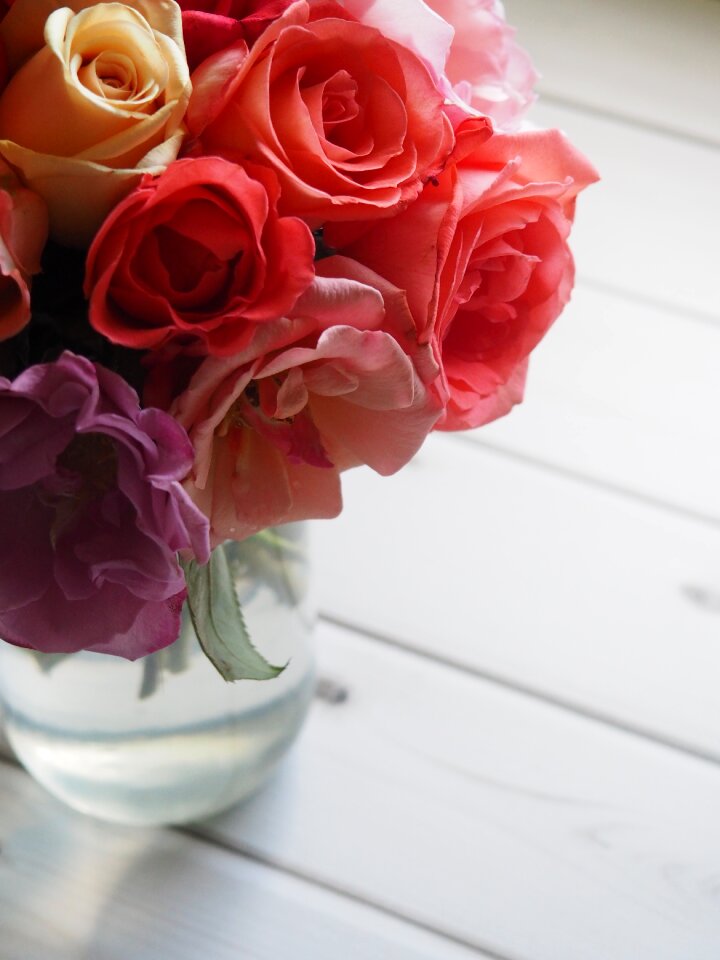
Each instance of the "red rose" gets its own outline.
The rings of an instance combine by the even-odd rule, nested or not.
[[[306,224],[293,217],[279,217],[276,208],[278,189],[273,173],[260,167],[248,170],[218,158],[178,160],[156,179],[149,177],[113,210],[99,231],[87,255],[86,294],[90,301],[90,323],[111,341],[137,349],[154,348],[177,339],[200,346],[200,351],[222,356],[233,354],[247,342],[255,324],[274,319],[288,311],[313,279],[314,240]]]
[[[507,412],[522,396],[528,356],[567,303],[573,285],[574,267],[568,241],[577,193],[598,177],[589,162],[556,130],[491,135],[474,121],[458,131],[458,146],[445,170],[406,211],[387,223],[373,224],[359,237],[351,237],[347,225],[332,226],[326,233],[328,241],[406,290],[421,342],[434,341],[441,360],[449,399],[444,419],[437,425],[444,430],[475,428]]]
[[[183,12],[183,29],[187,59],[191,70],[211,55],[242,39],[249,43],[254,42],[263,30],[289,7],[293,0],[177,0]]]
[[[281,208],[317,222],[389,216],[418,195],[426,178],[439,171],[452,148],[453,133],[443,111],[443,101],[426,66],[414,53],[370,27],[344,17],[342,8],[332,3],[317,7],[299,0],[265,31],[249,52],[242,42],[205,61],[193,76],[193,91],[186,119],[199,152],[233,158],[244,157],[273,168],[282,184]]]

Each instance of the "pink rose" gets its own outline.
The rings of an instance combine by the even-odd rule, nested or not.
[[[413,322],[402,294],[368,270],[339,256],[318,262],[320,275],[292,311],[292,316],[258,328],[251,344],[232,358],[205,358],[169,411],[188,432],[195,448],[195,463],[185,487],[197,506],[211,519],[211,536],[214,544],[228,538],[241,539],[273,524],[314,517],[332,517],[341,511],[340,471],[365,462],[382,475],[397,471],[414,455],[442,410],[442,399],[433,385],[438,373],[430,346],[420,347],[413,341]]]
[[[514,41],[515,30],[506,23],[502,4],[497,0],[343,0],[344,6],[362,22],[375,27],[389,38],[403,44],[418,55],[427,65],[441,91],[448,99],[448,112],[457,125],[468,115],[488,115],[500,128],[514,128],[534,98],[533,87],[537,77],[529,57]]]
[[[435,341],[450,398],[440,429],[451,430],[476,427],[504,413],[521,400],[527,359],[569,299],[575,273],[568,242],[577,193],[598,177],[591,165],[558,131],[535,131],[513,135],[496,134],[487,139],[487,131],[477,127],[477,120],[458,130],[458,144],[453,160],[433,185],[429,184],[417,202],[382,227],[373,223],[359,238],[341,224],[327,231],[329,243],[377,271],[407,293],[421,342]]]
[[[515,30],[507,24],[502,4],[496,0],[425,0],[430,7],[455,27],[455,34],[444,72],[453,89],[453,100],[462,110],[468,107],[492,118],[498,128],[509,129],[516,127],[527,109],[535,99],[533,89],[537,76],[529,56],[514,40]]]
[[[10,338],[20,331],[30,320],[30,276],[40,271],[40,258],[48,235],[48,216],[45,204],[36,194],[20,185],[10,167],[0,158],[0,341]]]
[[[216,157],[176,160],[157,178],[148,177],[112,211],[98,233],[88,253],[85,290],[90,302],[90,321],[93,327],[113,342],[137,349],[156,348],[174,339],[197,344],[203,352],[228,356],[247,344],[255,324],[273,320],[287,312],[313,280],[315,244],[309,228],[299,218],[277,216],[278,184],[271,170],[261,167],[246,169]]]
[[[198,139],[195,152],[252,160],[272,167],[281,182],[281,210],[318,222],[388,216],[419,194],[424,179],[440,169],[452,147],[452,131],[443,111],[443,100],[423,62],[406,48],[383,37],[380,33],[351,19],[334,3],[315,6],[300,0],[262,34],[249,53],[242,42],[208,59],[195,71],[187,121],[192,135]]]

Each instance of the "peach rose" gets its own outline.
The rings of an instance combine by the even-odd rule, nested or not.
[[[429,346],[419,347],[408,334],[414,326],[402,293],[365,268],[340,256],[318,262],[319,276],[294,307],[291,316],[259,327],[250,345],[231,358],[206,357],[169,411],[189,433],[195,449],[195,464],[184,486],[198,507],[211,519],[211,537],[214,544],[228,538],[242,539],[269,525],[314,517],[333,517],[341,510],[340,471],[364,463],[385,476],[400,469],[416,452],[442,411],[442,399],[433,386],[439,373]]]
[[[399,288],[406,290],[421,342],[435,342],[450,400],[439,428],[443,430],[475,428],[503,414],[521,400],[528,356],[567,303],[573,285],[574,265],[568,242],[577,194],[598,177],[591,165],[556,129],[489,136],[481,121],[472,120],[459,130],[456,150],[445,170],[408,209],[386,224],[372,224],[359,236],[349,236],[348,225],[337,225],[327,232],[328,243],[381,273]]]
[[[20,331],[30,321],[30,276],[40,271],[40,257],[47,238],[48,227],[46,207],[41,198],[18,183],[11,169],[0,159],[0,341],[6,340]]]
[[[177,156],[184,130],[181,125],[189,96],[189,76],[183,48],[181,14],[177,4],[168,0],[130,0],[124,3],[94,3],[89,0],[70,0],[63,6],[53,0],[16,0],[0,26],[0,35],[10,59],[11,77],[0,98],[0,155],[18,170],[24,182],[48,201],[52,237],[68,244],[85,246],[109,210],[148,172],[158,173]]]
[[[249,52],[242,42],[206,60],[193,75],[194,88],[186,120],[199,152],[233,159],[241,157],[273,167],[282,187],[281,211],[303,216],[312,223],[389,215],[418,195],[424,179],[439,171],[452,147],[452,131],[443,111],[443,101],[426,66],[414,53],[370,27],[356,21],[335,4],[315,6],[300,0],[267,28]]]

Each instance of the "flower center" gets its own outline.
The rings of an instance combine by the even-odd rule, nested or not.
[[[60,470],[79,478],[81,486],[75,495],[80,499],[100,496],[115,488],[117,481],[117,452],[115,441],[107,435],[98,433],[77,434],[57,459],[56,464]]]
[[[76,434],[57,459],[55,474],[42,480],[37,486],[37,494],[42,502],[55,512],[49,531],[50,539],[54,550],[64,532],[70,528],[83,504],[98,499],[117,486],[117,452],[115,441],[107,435],[98,433]]]
[[[65,39],[67,62],[80,85],[93,97],[103,101],[114,109],[149,114],[156,110],[169,79],[169,66],[149,25],[137,11],[127,8],[117,17],[100,16],[99,9],[102,5],[76,14],[70,22]]]

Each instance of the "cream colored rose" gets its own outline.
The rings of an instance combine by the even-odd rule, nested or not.
[[[96,3],[74,0],[62,7],[50,0],[17,0],[0,27],[0,37],[13,54],[11,79],[0,98],[0,155],[16,168],[27,185],[44,198],[50,210],[51,234],[62,242],[86,246],[109,210],[148,172],[158,173],[177,156],[184,131],[182,123],[190,91],[189,74],[184,52],[180,8],[173,2],[130,0],[126,3]],[[42,32],[37,28],[44,15]]]

